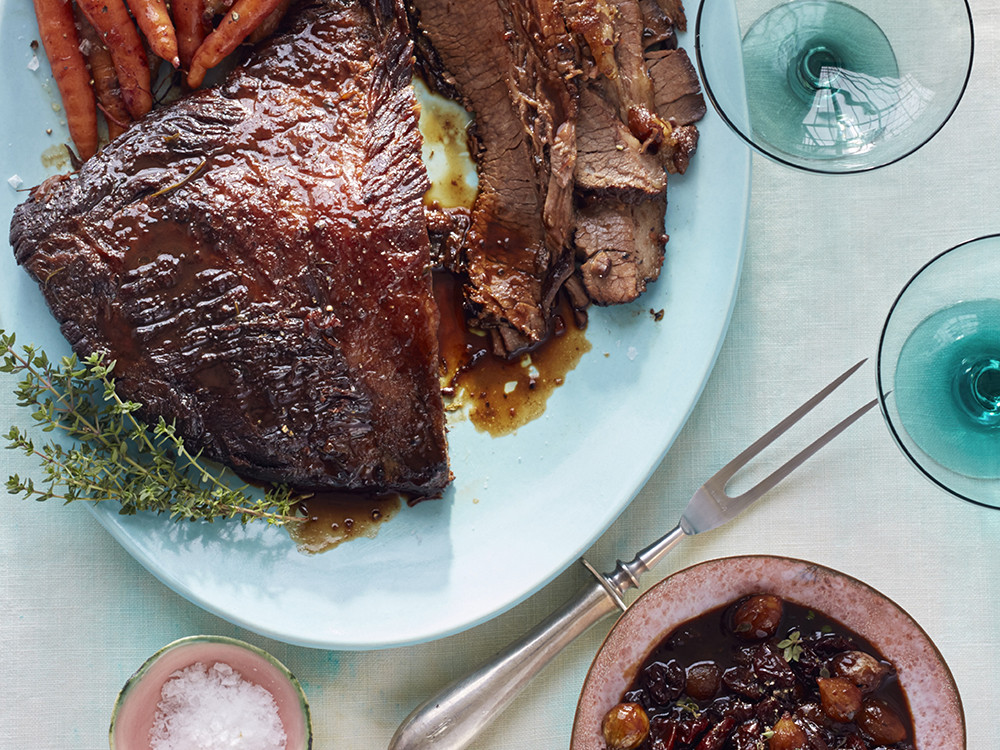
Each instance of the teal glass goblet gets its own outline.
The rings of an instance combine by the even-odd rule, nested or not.
[[[894,439],[911,462],[933,482],[964,500],[1000,509],[1000,283],[1000,235],[992,235],[958,245],[931,260],[905,285],[889,312],[879,343],[877,367],[877,385],[882,411]]]
[[[785,165],[821,173],[861,172],[893,163],[925,145],[947,122],[964,93],[971,70],[974,42],[971,13],[966,0],[701,0],[696,21],[696,57],[705,92],[719,114],[739,136],[760,153]]]

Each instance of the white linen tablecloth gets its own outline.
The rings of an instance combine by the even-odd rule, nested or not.
[[[971,0],[976,28],[976,58],[970,86],[956,114],[932,143],[897,165],[859,176],[827,177],[803,174],[755,157],[745,266],[731,326],[702,399],[663,463],[633,503],[586,557],[605,570],[674,525],[690,494],[712,473],[836,374],[863,357],[874,357],[882,321],[898,290],[920,266],[940,251],[972,237],[1000,231],[1000,144],[997,122],[1000,112],[1000,11],[992,0]],[[0,749],[106,748],[109,717],[118,689],[145,658],[172,639],[199,633],[235,636],[263,647],[285,663],[302,683],[312,707],[315,749],[384,749],[398,724],[417,703],[518,636],[570,596],[587,576],[575,565],[542,591],[491,622],[436,642],[375,652],[329,652],[290,646],[258,636],[210,615],[164,587],[128,556],[83,507],[40,504],[4,496],[0,537]],[[951,667],[964,701],[970,750],[1000,748],[997,709],[1000,685],[1000,513],[950,498],[921,477],[897,450],[877,412],[872,412],[774,491],[770,497],[729,526],[683,543],[644,581],[646,587],[675,570],[706,559],[734,554],[775,553],[823,563],[868,582],[904,607],[930,634]],[[576,699],[587,669],[612,619],[600,623],[557,658],[474,745],[477,750],[558,750],[568,746]],[[774,463],[876,392],[871,363],[774,451]],[[0,451],[0,475],[31,472],[20,455]],[[0,426],[26,422],[9,398],[0,398]],[[7,160],[14,159],[16,145],[3,143]]]

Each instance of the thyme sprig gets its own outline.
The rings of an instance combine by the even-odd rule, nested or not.
[[[247,486],[230,486],[231,473],[223,468],[212,469],[202,458],[200,452],[190,453],[175,428],[160,417],[154,426],[147,425],[136,414],[142,405],[119,397],[113,376],[114,362],[105,362],[102,354],[94,354],[81,361],[73,354],[53,363],[43,351],[26,344],[15,350],[15,337],[0,330],[0,371],[22,377],[15,391],[18,406],[32,408],[32,417],[44,432],[60,431],[75,442],[70,448],[55,440],[39,444],[20,428],[11,427],[6,436],[8,447],[40,460],[45,479],[37,484],[31,477],[9,476],[6,485],[8,492],[42,501],[56,499],[69,503],[78,500],[117,501],[124,516],[146,511],[168,515],[175,520],[239,519],[242,523],[257,520],[279,525],[302,520],[296,512],[297,497],[284,485],[267,491],[262,499],[250,498]]]
[[[796,630],[788,634],[788,637],[778,642],[777,647],[783,650],[783,655],[786,661],[790,663],[794,661],[798,661],[804,650],[800,631]]]

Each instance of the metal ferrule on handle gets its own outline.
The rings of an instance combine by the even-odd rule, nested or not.
[[[617,591],[620,596],[630,589],[639,587],[639,577],[652,568],[675,546],[684,538],[685,533],[679,524],[665,535],[637,553],[633,560],[627,563],[618,561],[614,572],[607,576],[601,576],[591,569],[598,577],[604,580]]]

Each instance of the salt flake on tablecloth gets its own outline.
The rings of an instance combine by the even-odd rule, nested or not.
[[[23,184],[23,180],[17,173],[8,178],[7,182],[12,188],[16,190],[20,188]]]
[[[243,679],[240,673],[225,663],[215,663],[210,667],[197,663],[172,674],[170,679],[164,684],[150,736],[151,750],[285,750],[286,737],[273,696],[264,688]]]

